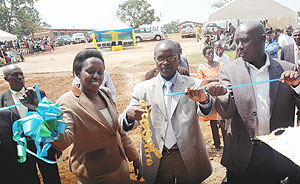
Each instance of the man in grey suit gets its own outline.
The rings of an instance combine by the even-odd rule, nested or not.
[[[293,163],[285,157],[257,139],[257,136],[270,134],[274,130],[281,127],[293,126],[294,122],[295,106],[299,106],[300,102],[298,80],[299,75],[293,64],[273,59],[266,54],[264,50],[264,45],[266,38],[263,25],[258,22],[246,22],[237,29],[235,36],[235,40],[238,50],[239,58],[220,68],[219,73],[220,83],[210,83],[206,88],[207,92],[216,97],[214,106],[219,114],[224,118],[231,118],[227,133],[221,164],[226,167],[228,183],[233,184],[279,184],[291,171]],[[234,88],[225,91],[224,86],[232,86],[246,83],[262,81],[281,78],[283,82],[262,83],[257,85]]]
[[[198,121],[198,114],[206,115],[210,115],[210,111],[209,104],[213,103],[213,99],[202,90],[201,83],[203,81],[181,75],[176,71],[179,62],[178,49],[175,42],[170,40],[164,40],[157,44],[154,51],[154,58],[159,73],[156,77],[138,84],[134,87],[130,104],[120,116],[119,120],[125,130],[129,130],[142,119],[141,115],[146,111],[138,105],[140,100],[144,100],[151,106],[151,110],[149,118],[154,145],[162,155],[162,158],[158,158],[151,152],[153,162],[151,166],[147,166],[145,162],[145,149],[141,145],[142,175],[149,184],[155,183],[159,184],[170,183],[175,183],[175,178],[178,183],[199,183],[206,179],[212,172],[212,168],[208,156],[203,136]],[[185,91],[185,95],[177,95],[170,98],[170,105],[167,105],[169,101],[164,99],[164,95],[167,91],[176,92]]]
[[[300,39],[300,28],[296,28],[293,33],[293,37],[295,42],[292,44],[287,45],[283,47],[281,51],[281,55],[280,59],[283,60],[284,60],[297,65],[297,66],[299,65],[297,59],[299,60],[300,59],[299,55]],[[297,56],[298,53],[298,58]]]

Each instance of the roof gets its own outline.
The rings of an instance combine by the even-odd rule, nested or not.
[[[295,26],[297,18],[298,17],[297,12],[273,0],[233,0],[227,4],[222,7],[218,9],[209,16],[209,21],[219,21],[231,19],[269,19],[267,20],[276,19],[283,19],[287,20],[290,19],[293,26]]]
[[[189,23],[200,24],[204,24],[199,22],[189,21],[188,20],[183,22],[182,22],[178,24],[177,25],[177,26],[185,23]]]

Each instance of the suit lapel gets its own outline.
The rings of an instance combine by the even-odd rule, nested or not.
[[[87,112],[88,113],[108,130],[109,132],[114,133],[113,129],[112,128],[106,120],[106,119],[102,114],[96,107],[83,92],[79,97],[79,102],[78,102],[80,106],[86,110]]]
[[[6,107],[11,106],[16,104],[14,103],[12,95],[10,91],[8,90],[7,90],[4,95],[4,104]],[[19,117],[20,117],[20,116],[16,108],[17,107],[14,107],[9,109],[14,113]]]
[[[177,78],[174,85],[173,93],[180,92],[184,91],[185,87],[188,87],[184,85],[184,80],[182,80],[181,76],[178,74]],[[179,101],[182,96],[183,95],[174,95],[176,96],[172,96],[171,106],[170,117],[172,117],[173,113],[174,113]]]
[[[268,58],[270,59],[269,74],[270,80],[280,78],[281,74],[283,71],[278,62],[274,60],[270,57]],[[275,81],[277,82],[271,82],[270,85],[269,93],[270,97],[270,118],[272,115],[272,111],[275,99],[276,98],[280,82]]]
[[[158,106],[162,113],[166,120],[167,118],[167,114],[163,93],[162,85],[160,79],[160,74],[159,74],[154,78],[153,83],[153,87],[152,94],[154,103],[158,104]]]

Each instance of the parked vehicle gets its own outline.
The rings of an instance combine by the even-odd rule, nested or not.
[[[218,27],[216,23],[205,23],[204,26],[204,35],[211,34],[218,31]]]
[[[57,46],[70,45],[71,43],[71,36],[67,35],[60,35],[62,36],[58,36],[55,41],[55,42]]]
[[[86,39],[83,33],[74,33],[71,40],[73,44],[80,43],[86,43]]]
[[[189,37],[196,37],[196,28],[194,24],[192,23],[185,23],[187,24],[182,24],[181,29],[181,36],[182,38]]]
[[[158,41],[164,38],[163,33],[161,31],[157,30],[154,31],[148,28],[137,28],[135,29],[134,30],[134,31],[137,43],[138,42],[140,42],[144,40],[156,40]]]

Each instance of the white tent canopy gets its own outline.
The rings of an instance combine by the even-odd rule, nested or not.
[[[273,0],[233,0],[227,4],[222,7],[218,9],[209,16],[209,22],[226,20],[235,19],[268,19],[268,26],[270,27],[283,29],[286,24],[290,24],[294,27],[298,27],[297,20],[298,16],[296,12],[289,8]]]
[[[14,35],[10,33],[0,30],[0,41],[8,41],[17,39],[18,38]]]

